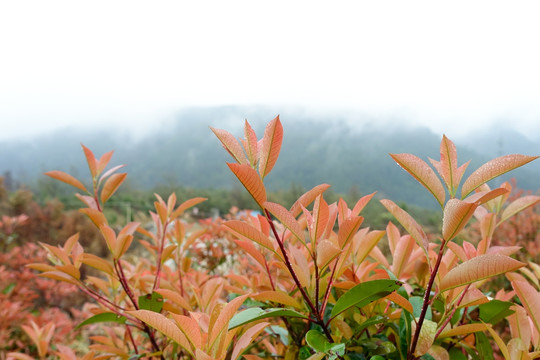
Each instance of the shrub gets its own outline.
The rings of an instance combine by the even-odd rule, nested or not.
[[[342,199],[328,204],[324,197],[328,184],[318,185],[300,196],[290,208],[268,200],[264,181],[278,160],[283,134],[279,116],[269,123],[260,141],[246,120],[244,138],[239,141],[225,130],[211,129],[235,161],[227,165],[259,207],[258,212],[250,212],[218,222],[185,223],[180,216],[204,198],[187,199],[178,206],[175,193],[165,200],[157,195],[152,214],[153,229],[147,229],[133,221],[118,229],[112,227],[104,214],[104,206],[125,179],[118,166],[105,171],[113,152],[98,158],[83,145],[92,178],[92,188],[88,189],[78,180],[63,172],[53,171],[46,174],[82,190],[77,196],[86,205],[80,211],[91,219],[111,253],[108,260],[85,252],[75,234],[60,247],[43,244],[53,259],[52,265],[36,264],[30,266],[41,271],[43,276],[74,284],[99,305],[85,324],[108,322],[107,335],[93,337],[92,353],[84,359],[113,357],[132,358],[146,357],[188,359],[257,359],[281,357],[287,359],[439,359],[494,358],[490,338],[505,358],[533,358],[540,355],[540,294],[537,289],[540,275],[538,265],[531,263],[525,277],[516,272],[527,264],[509,257],[518,250],[511,246],[493,246],[493,235],[510,217],[538,203],[539,197],[518,198],[506,207],[501,206],[510,194],[507,187],[489,188],[486,182],[537,158],[523,155],[507,155],[488,162],[461,181],[468,163],[458,166],[455,145],[443,135],[440,148],[440,161],[430,159],[432,166],[412,154],[391,154],[392,158],[432,194],[441,207],[440,234],[428,235],[410,214],[389,199],[379,200],[405,232],[390,220],[384,230],[363,229],[361,211],[375,196],[370,194],[349,205]],[[488,279],[505,273],[513,290],[497,292],[490,288]],[[140,241],[151,256],[131,257],[126,253],[136,236],[145,237]],[[481,237],[476,243],[467,237],[466,227],[474,215],[477,219]],[[100,272],[99,276],[81,276],[82,266],[91,266]],[[381,252],[382,238],[390,254]],[[510,338],[504,340],[506,327]]]

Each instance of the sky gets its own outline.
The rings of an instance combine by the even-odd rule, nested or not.
[[[426,125],[436,132],[459,133],[479,130],[483,127],[509,125],[528,135],[540,133],[540,2],[536,1],[290,1],[127,1],[19,0],[0,1],[0,140],[32,136],[72,125],[90,129],[98,127],[148,129],[172,117],[181,109],[195,106],[260,105],[275,107],[277,115],[282,107],[297,106],[314,113],[364,113]]]

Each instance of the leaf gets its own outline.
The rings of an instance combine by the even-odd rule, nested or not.
[[[183,332],[187,339],[192,345],[194,350],[199,349],[203,347],[203,340],[198,322],[192,318],[187,316],[171,313],[171,315],[175,321],[179,329]]]
[[[211,325],[209,330],[208,343],[210,347],[213,347],[215,342],[223,332],[226,332],[228,328],[230,329],[229,323],[235,314],[238,309],[243,303],[247,297],[247,295],[241,295],[232,300],[224,306],[224,307],[220,312],[215,322],[210,324]]]
[[[174,321],[168,318],[161,314],[152,311],[146,310],[137,310],[133,311],[127,311],[128,314],[131,315],[145,323],[159,331],[177,343],[185,349],[191,352],[190,346],[188,340],[182,332],[177,326]]]
[[[159,313],[163,307],[163,296],[160,294],[156,292],[151,292],[153,293],[139,296],[138,301],[139,308],[143,310],[149,310],[154,312]]]
[[[499,224],[505,221],[509,218],[527,208],[535,205],[540,202],[540,196],[529,195],[527,196],[521,197],[515,200],[506,207],[503,212],[500,219]]]
[[[53,170],[54,171],[49,171],[44,173],[45,175],[63,182],[75,187],[83,191],[88,193],[88,191],[85,187],[79,180],[72,176],[66,173],[61,171]]]
[[[263,204],[266,200],[266,191],[262,180],[259,176],[256,171],[247,164],[243,164],[227,163],[227,164],[231,170],[261,208],[264,208]]]
[[[301,309],[301,306],[296,299],[284,292],[280,290],[274,291],[263,291],[253,295],[250,295],[252,299],[261,301],[266,302],[273,302]]]
[[[475,171],[467,178],[462,186],[461,194],[463,199],[464,198],[478,187],[483,184],[492,179],[503,174],[528,163],[539,157],[537,156],[530,156],[515,154],[511,155],[506,155],[492,160],[483,165]]]
[[[274,166],[279,156],[283,138],[283,129],[278,116],[271,121],[266,127],[261,146],[259,157],[259,172],[262,178],[268,175]]]
[[[330,343],[326,337],[320,331],[316,330],[309,330],[305,336],[306,343],[314,350],[318,352],[330,355],[330,358],[335,358],[335,355],[343,355],[345,351],[345,344]],[[334,355],[334,357],[331,356]]]
[[[102,155],[101,157],[97,163],[97,173],[98,175],[101,174],[110,161],[111,157],[112,159],[113,151],[111,151]]]
[[[155,292],[162,296],[165,299],[179,306],[184,309],[189,310],[187,311],[192,311],[192,308],[190,304],[181,296],[179,292],[166,289],[156,289]]]
[[[127,174],[125,173],[117,173],[119,174],[114,174],[109,178],[108,178],[103,187],[101,191],[101,202],[104,203],[115,193],[121,184],[125,181]]]
[[[210,127],[211,131],[216,135],[221,142],[223,146],[227,151],[235,160],[238,164],[247,164],[248,162],[244,152],[240,144],[236,138],[231,134],[225,130],[217,129]]]
[[[97,161],[92,151],[86,147],[82,144],[81,145],[82,147],[89,167],[90,173],[93,179],[95,179],[96,178],[98,174],[97,169]]]
[[[525,281],[514,279],[510,276],[507,276],[510,278],[512,286],[520,300],[523,306],[529,315],[537,330],[540,332],[540,293],[531,285]]]
[[[404,169],[410,174],[433,195],[442,207],[444,204],[446,194],[443,186],[436,174],[428,164],[416,156],[411,154],[390,154],[391,157]]]
[[[207,198],[199,197],[194,197],[196,198],[192,198],[185,201],[181,204],[174,210],[170,216],[171,219],[174,219],[178,217],[183,214],[186,210],[198,204],[207,200]]]
[[[103,225],[107,225],[108,224],[107,220],[103,214],[103,213],[95,209],[85,208],[81,209],[78,211],[88,216],[92,221],[95,225],[95,226],[99,228]]]
[[[480,332],[485,331],[487,326],[481,323],[474,323],[472,324],[460,325],[450,329],[444,330],[440,333],[438,338],[455,337],[463,335],[468,335],[476,332]]]
[[[78,325],[77,325],[75,329],[78,329],[84,326],[91,324],[103,322],[113,322],[121,324],[124,324],[126,321],[126,317],[110,312],[105,312],[93,316],[85,320]]]
[[[246,331],[244,333],[236,342],[232,354],[231,359],[236,360],[240,357],[243,351],[246,350],[253,340],[270,324],[265,322],[254,325]]]
[[[398,206],[391,200],[384,199],[380,201],[385,207],[398,221],[405,229],[415,240],[418,245],[422,248],[427,256],[427,252],[429,248],[429,242],[427,236],[419,224],[405,211]]]
[[[504,255],[494,254],[487,254],[478,256],[467,261],[450,270],[442,279],[440,285],[441,291],[445,291],[456,287],[468,284],[494,276],[505,273],[510,271],[514,271],[526,265],[525,264],[509,257]]]
[[[373,192],[373,193],[366,195],[359,199],[351,211],[351,215],[356,216],[358,216],[360,213],[369,202],[374,196],[376,192]]]
[[[478,206],[476,203],[471,203],[457,199],[450,199],[446,204],[444,208],[442,229],[443,237],[447,242],[453,239],[466,225],[474,213],[474,212]]]
[[[112,264],[108,261],[97,256],[89,253],[84,253],[80,259],[81,262],[94,268],[102,271],[110,275],[114,274],[113,273],[113,268]]]
[[[495,341],[503,355],[505,359],[511,359],[509,354],[508,349],[505,343],[495,331],[493,330],[491,326],[487,326],[486,328],[491,335],[492,337]]]
[[[247,155],[249,161],[251,166],[254,167],[257,165],[258,157],[258,147],[257,138],[256,134],[250,125],[247,120],[245,120],[244,133],[245,138],[244,147],[246,151]]]
[[[501,320],[513,314],[515,310],[511,310],[510,307],[514,305],[513,303],[494,299],[488,302],[479,305],[479,317],[483,322],[488,323],[495,325]]]
[[[242,221],[238,220],[231,220],[224,223],[224,225],[231,229],[233,233],[237,233],[241,236],[251,240],[257,243],[263,247],[268,249],[273,252],[275,252],[273,245],[270,239],[264,234],[258,230],[254,227]]]
[[[381,279],[360,283],[349,290],[338,299],[331,312],[330,317],[332,319],[341,313],[352,307],[358,307],[360,308],[372,302],[388,295],[399,288],[401,286],[401,282],[387,279]]]
[[[285,208],[279,204],[270,202],[263,202],[263,208],[267,209],[270,213],[288,229],[290,230],[292,234],[300,240],[305,246],[305,242],[303,230],[301,226],[293,215]]]
[[[338,247],[330,240],[322,239],[317,245],[317,265],[320,271],[322,270],[334,259],[343,251]]]
[[[306,207],[313,202],[316,198],[331,186],[327,184],[320,184],[305,193],[292,205],[290,209],[290,213],[296,218],[302,211],[302,207]]]
[[[313,208],[313,223],[310,229],[310,234],[315,243],[324,233],[326,229],[327,224],[329,220],[329,206],[320,194],[316,199]]]
[[[414,355],[418,357],[422,356],[422,355],[426,354],[433,344],[437,330],[437,323],[427,319],[425,319],[420,330],[418,341],[416,346]],[[412,331],[415,332],[415,328],[416,322],[413,322],[412,327]]]
[[[235,328],[249,323],[268,318],[283,317],[291,317],[295,318],[308,319],[308,317],[296,311],[290,309],[276,308],[263,309],[258,307],[253,307],[245,310],[239,313],[235,314],[229,323],[229,331]]]
[[[360,227],[364,219],[364,218],[360,216],[356,216],[348,219],[341,223],[338,232],[338,242],[342,250],[346,246],[353,237]]]
[[[356,256],[356,263],[361,264],[384,235],[386,231],[377,230],[373,230],[368,233],[364,236],[363,236],[359,242],[359,246],[355,256]]]

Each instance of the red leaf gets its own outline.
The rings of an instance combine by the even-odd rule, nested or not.
[[[53,178],[61,181],[77,188],[88,193],[88,191],[85,187],[79,180],[72,176],[64,172],[55,170],[54,171],[50,171],[43,173],[46,175]]]
[[[269,174],[278,159],[283,139],[283,129],[279,119],[279,115],[271,121],[266,127],[260,150],[259,168],[259,172],[262,178]]]
[[[263,204],[266,200],[266,191],[263,183],[256,171],[247,164],[243,164],[227,163],[227,164],[231,170],[250,194],[260,207],[264,209]]]

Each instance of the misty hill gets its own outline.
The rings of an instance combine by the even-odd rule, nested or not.
[[[42,136],[29,141],[13,141],[0,143],[0,175],[8,171],[21,183],[35,184],[44,171],[56,169],[65,171],[84,179],[89,175],[80,146],[81,141],[99,155],[114,148],[113,164],[126,164],[131,186],[147,189],[160,185],[179,185],[197,188],[231,188],[238,183],[224,162],[232,161],[208,127],[224,128],[241,138],[244,117],[248,119],[260,138],[264,131],[264,125],[276,115],[272,109],[255,107],[219,107],[183,110],[177,117],[145,135],[135,138],[129,134],[108,133],[104,130],[86,134],[70,129]],[[315,116],[294,110],[287,110],[280,114],[285,133],[280,159],[266,181],[268,187],[272,190],[288,188],[294,183],[307,189],[321,183],[330,183],[336,192],[345,193],[356,188],[363,194],[378,191],[379,196],[426,207],[436,207],[436,201],[389,157],[388,153],[412,153],[427,161],[427,157],[438,159],[441,136],[425,128],[402,126],[381,126],[379,120],[365,116],[354,119],[343,116]],[[540,153],[540,144],[524,139],[518,133],[504,132],[489,140],[489,134],[481,138],[465,138],[457,140],[459,163],[472,159],[468,173],[490,159],[504,154],[517,152],[532,155]],[[540,187],[540,164],[533,163],[513,173],[521,188],[535,190]]]

